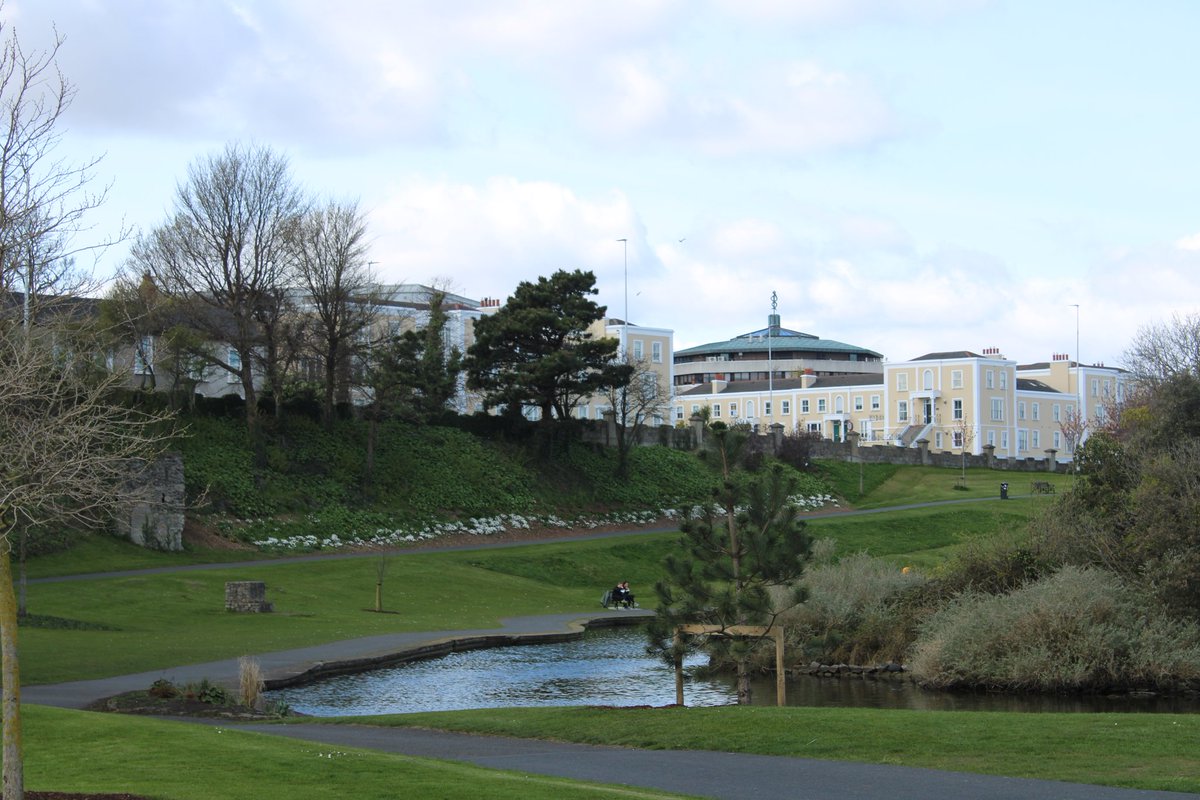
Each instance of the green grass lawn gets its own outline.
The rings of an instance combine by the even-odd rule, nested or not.
[[[1031,514],[1037,510],[1040,499],[1025,498],[1006,501],[985,502],[859,515],[836,516],[810,520],[807,530],[813,539],[831,538],[837,542],[837,553],[842,556],[860,552],[865,552],[894,561],[898,566],[934,567],[949,558],[956,548],[968,540],[1028,529]]]
[[[22,628],[22,678],[30,685],[117,675],[391,632],[497,627],[501,617],[594,610],[603,591],[619,580],[630,580],[644,608],[654,606],[653,584],[659,579],[661,562],[677,534],[636,534],[625,537],[490,550],[450,552],[425,551],[389,556],[384,585],[384,609],[403,613],[372,614],[378,557],[297,562],[284,560],[256,566],[29,585],[28,602],[30,613],[104,626],[111,630]],[[1017,500],[811,520],[809,524],[813,538],[834,538],[842,555],[865,551],[894,560],[899,565],[934,567],[967,539],[1025,527],[1032,500]],[[263,580],[276,611],[268,615],[233,615],[224,611],[224,583],[233,580]],[[54,565],[68,574],[78,572],[83,559],[111,568],[131,550],[139,567],[140,548],[99,536],[95,542],[72,551],[80,561],[58,556]],[[191,562],[193,555],[154,554],[153,566]]]
[[[378,558],[332,559],[116,578],[30,585],[30,612],[107,626],[115,630],[21,629],[22,677],[34,684],[142,671],[394,631],[494,627],[502,616],[595,610],[600,593],[618,579],[630,580],[645,606],[653,606],[652,585],[676,534],[637,534],[623,537],[482,551],[416,552],[389,557],[384,586],[384,607],[401,614],[371,614]],[[1200,717],[1171,715],[1026,714],[733,707],[713,709],[507,709],[377,718],[375,724],[417,725],[640,747],[717,749],[929,767],[1176,791],[1200,791]],[[30,789],[131,791],[172,798],[288,797],[319,780],[327,797],[441,796],[446,797],[559,797],[658,796],[367,752],[348,751],[215,728],[32,707],[26,713],[27,784]],[[905,564],[933,567],[968,540],[1026,528],[1029,518],[1053,498],[1038,497],[810,520],[813,538],[834,537],[842,554],[866,551]],[[1029,488],[1006,472],[971,471],[966,492],[953,489],[958,474],[944,470],[900,469],[880,480],[862,506],[969,497],[994,497],[998,480],[1008,477],[1017,496]],[[31,576],[215,561],[201,553],[153,554],[98,536],[64,554],[31,560]],[[224,582],[263,579],[277,611],[268,615],[232,615],[223,611]]]
[[[1065,474],[1037,472],[1016,472],[982,469],[967,469],[964,489],[962,470],[930,467],[906,467],[898,469],[859,499],[853,490],[846,498],[858,509],[880,508],[915,503],[972,498],[999,498],[1001,482],[1009,483],[1010,496],[1030,495],[1031,481],[1049,482],[1058,492],[1070,487],[1073,476]],[[1051,495],[1038,495],[1038,499],[1049,502],[1053,499]]]
[[[226,800],[230,798],[259,798],[269,800],[316,797],[332,800],[389,800],[400,797],[470,800],[493,797],[502,800],[604,800],[614,798],[672,798],[680,795],[571,781],[566,779],[486,769],[467,764],[419,758],[307,742],[213,726],[29,706],[24,709],[25,783],[27,790],[102,793],[131,793],[174,800]]]
[[[1195,715],[1135,714],[952,712],[858,709],[748,707],[729,706],[712,708],[615,709],[585,708],[520,708],[353,718],[354,723],[424,727],[651,749],[698,749],[853,761],[1181,792],[1200,792],[1200,717]]]

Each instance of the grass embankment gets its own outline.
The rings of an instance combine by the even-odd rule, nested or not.
[[[1008,482],[1010,498],[1030,496],[1033,481],[1050,484],[1058,492],[1070,487],[1073,477],[1067,474],[1036,472],[1018,472],[978,468],[966,469],[964,484],[962,471],[955,469],[924,467],[903,467],[887,464],[859,464],[844,462],[823,461],[817,463],[817,473],[854,507],[860,509],[875,509],[929,502],[978,499],[999,499],[1001,482]],[[1052,501],[1053,495],[1037,494],[1032,498],[1044,502]],[[859,492],[860,466],[862,470],[864,492]]]
[[[504,800],[610,800],[614,798],[672,798],[680,795],[571,781],[566,779],[485,769],[466,764],[410,757],[242,732],[230,726],[219,727],[35,707],[24,709],[25,783],[27,790],[103,793],[129,793],[175,800],[224,800],[229,797],[280,800],[301,797],[319,797],[331,800],[390,800],[397,797],[442,798],[449,800],[475,800],[483,797]]]
[[[367,611],[373,601],[376,559],[326,560],[30,586],[30,611],[108,625],[118,630],[22,630],[22,663],[25,679],[37,683],[139,671],[388,631],[490,626],[501,616],[594,609],[599,593],[618,577],[630,580],[645,601],[673,535],[663,534],[488,551],[411,553],[391,558],[385,582],[385,607],[404,613],[378,615]],[[380,719],[379,724],[411,724],[645,747],[733,749],[1180,791],[1200,791],[1195,752],[1200,740],[1197,717],[1169,715],[991,714],[822,709],[725,708],[721,709],[512,709]],[[201,728],[32,707],[26,711],[29,787],[141,792],[166,797],[295,796],[297,788],[321,783],[324,796],[382,797],[439,793],[445,797],[507,796],[606,797],[605,788],[568,789],[565,781],[523,778],[372,753],[341,752],[327,747]],[[865,550],[903,563],[937,564],[964,541],[1023,525],[1043,497],[813,520],[813,538],[834,537],[842,554]],[[962,499],[946,470],[915,470],[928,475],[909,476],[906,469],[880,480],[868,501],[924,485],[925,498]],[[265,579],[276,614],[231,616],[223,611],[223,582],[241,579]],[[100,539],[91,548],[70,551],[106,565],[121,563],[126,545]],[[68,555],[32,567],[66,574],[82,568]],[[159,565],[194,561],[197,555],[147,554]],[[978,479],[983,494],[1003,473],[984,472]],[[159,744],[168,734],[174,746],[166,753]]]
[[[383,633],[495,627],[501,617],[595,610],[601,593],[618,580],[630,580],[644,607],[653,607],[653,584],[659,579],[661,560],[676,539],[676,534],[637,534],[620,538],[461,552],[415,551],[388,556],[383,590],[385,610],[402,613],[372,613],[378,556],[291,561],[193,571],[31,585],[28,590],[29,612],[109,628],[105,630],[26,628],[22,630],[22,673],[26,683],[39,684],[125,674]],[[895,559],[898,564],[936,565],[968,538],[985,537],[1023,523],[1029,500],[811,520],[812,538],[833,537],[841,554],[865,551]],[[33,575],[49,564],[60,574],[77,573],[84,564],[112,569],[126,556],[161,566],[193,562],[195,554],[153,554],[103,536],[76,550],[30,563]],[[265,580],[276,613],[266,615],[231,615],[224,611],[224,583],[236,580]]]
[[[1200,743],[1200,716],[1170,714],[1089,714],[973,712],[929,712],[897,710],[746,707],[729,706],[713,708],[616,709],[580,708],[519,708],[354,718],[352,722],[379,725],[421,727],[651,749],[693,749],[853,761],[1181,792],[1200,792],[1200,761],[1194,756]]]

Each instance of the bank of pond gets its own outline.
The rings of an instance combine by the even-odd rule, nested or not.
[[[664,706],[676,702],[673,668],[646,652],[645,633],[638,627],[590,629],[582,638],[561,642],[477,649],[270,691],[267,699],[285,703],[294,711],[315,716],[352,716],[526,706]],[[799,675],[786,682],[787,706],[850,707],[947,711],[1090,712],[1151,712],[1192,713],[1200,711],[1200,697],[1126,694],[1104,695],[1041,695],[929,691],[894,673],[888,677],[828,677]],[[706,670],[707,658],[696,655],[685,662],[685,703],[691,706],[714,706],[736,703],[736,688],[732,676]],[[776,705],[775,677],[765,675],[754,683],[755,705]]]

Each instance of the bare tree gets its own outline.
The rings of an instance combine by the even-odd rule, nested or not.
[[[197,160],[189,168],[187,182],[177,186],[174,213],[169,221],[136,241],[131,252],[131,266],[151,276],[161,290],[189,304],[186,322],[211,343],[228,343],[229,351],[209,347],[205,355],[213,364],[237,376],[243,389],[247,427],[254,433],[258,432],[256,364],[278,401],[281,396],[287,336],[283,328],[288,322],[289,236],[307,207],[303,193],[292,179],[287,158],[267,147],[231,143],[218,153]]]
[[[1137,382],[1153,385],[1172,378],[1180,374],[1189,374],[1200,379],[1200,312],[1183,315],[1175,313],[1170,322],[1146,325],[1140,328],[1124,356],[1125,365]]]
[[[954,446],[960,449],[961,461],[961,471],[960,484],[963,489],[967,488],[966,469],[968,455],[974,442],[974,430],[965,415],[953,421],[951,428],[951,433]]]
[[[75,164],[62,160],[55,152],[62,138],[57,125],[74,98],[75,89],[57,68],[57,56],[63,40],[56,34],[48,50],[28,52],[23,49],[14,31],[0,24],[0,117],[3,127],[0,133],[0,294],[19,292],[22,297],[22,314],[27,326],[36,314],[39,298],[79,292],[89,281],[89,274],[75,269],[77,258],[86,253],[97,255],[127,234],[126,230],[86,244],[80,242],[77,235],[87,230],[85,216],[105,201],[109,187],[93,188],[93,173],[99,158]]]
[[[91,518],[115,498],[127,455],[146,454],[159,441],[151,431],[151,419],[132,410],[113,408],[102,399],[110,383],[89,383],[99,372],[66,337],[69,330],[55,327],[42,302],[73,293],[90,279],[75,267],[78,255],[100,252],[115,239],[81,243],[87,214],[104,202],[108,188],[91,188],[96,160],[75,164],[61,159],[55,151],[62,138],[57,125],[74,97],[74,89],[56,66],[62,39],[56,35],[48,50],[25,51],[12,28],[0,23],[0,299],[20,314],[0,314],[0,451],[5,455],[0,475],[0,665],[3,687],[0,697],[0,723],[3,729],[3,796],[12,800],[24,798],[23,761],[20,746],[19,666],[17,652],[17,610],[10,558],[14,534],[42,525]]]
[[[1071,406],[1063,413],[1059,426],[1062,432],[1067,451],[1074,457],[1079,446],[1082,442],[1088,429],[1088,422],[1080,407]]]
[[[0,483],[0,636],[3,652],[4,798],[23,796],[19,743],[19,669],[15,646],[18,609],[13,590],[10,550],[13,539],[23,530],[66,524],[95,525],[106,520],[106,513],[119,499],[128,481],[131,458],[152,458],[170,436],[163,415],[120,406],[110,402],[111,391],[122,383],[124,376],[95,369],[92,352],[80,346],[63,350],[64,336],[27,337],[18,326],[0,328],[0,447],[6,460]]]
[[[329,202],[323,206],[311,209],[295,229],[293,244],[300,287],[305,293],[304,303],[312,314],[316,356],[324,371],[322,415],[327,430],[333,427],[335,404],[340,395],[348,400],[349,359],[356,343],[364,332],[369,332],[378,317],[378,298],[377,281],[367,258],[366,223],[356,204]]]
[[[662,418],[667,414],[668,395],[656,370],[644,359],[638,359],[626,353],[617,360],[629,368],[629,381],[627,385],[610,387],[606,392],[606,400],[614,412],[617,425],[616,440],[618,458],[617,477],[625,477],[628,471],[628,457],[632,447],[640,442],[645,427],[656,418]]]

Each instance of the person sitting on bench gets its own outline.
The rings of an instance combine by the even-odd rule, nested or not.
[[[634,606],[634,597],[631,592],[627,580],[616,585],[612,591],[612,602],[619,608],[623,604],[625,608],[630,608]]]

